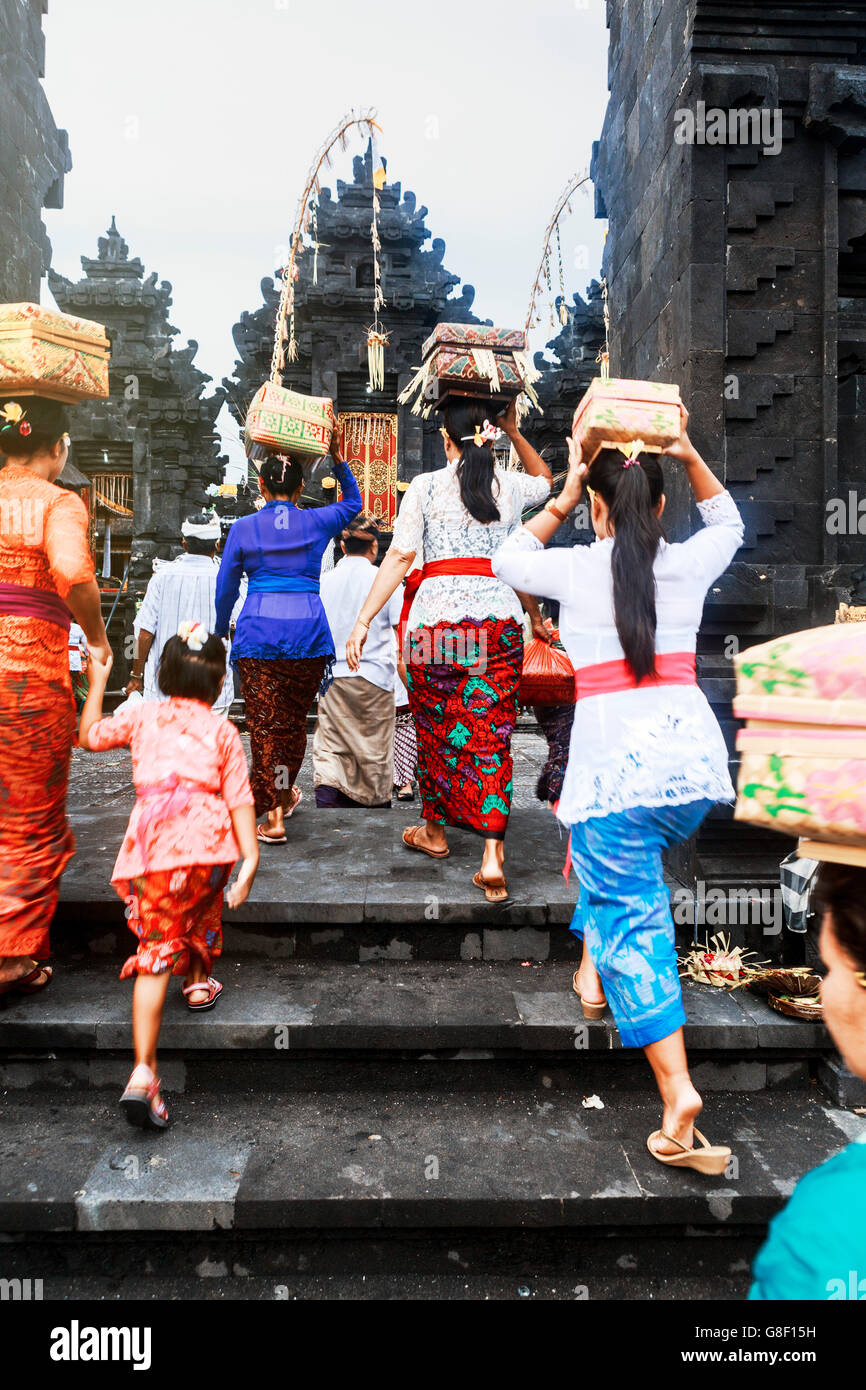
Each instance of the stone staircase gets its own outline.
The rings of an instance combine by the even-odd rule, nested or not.
[[[561,879],[562,847],[553,820],[524,808],[513,813],[511,904],[491,907],[470,884],[476,844],[455,833],[451,860],[437,865],[397,847],[413,810],[297,816],[289,846],[269,853],[248,904],[225,925],[224,993],[212,1014],[192,1015],[172,988],[159,1053],[172,1124],[163,1134],[129,1128],[116,1104],[130,1067],[129,986],[116,978],[132,943],[119,901],[105,883],[106,846],[115,845],[126,811],[106,797],[75,809],[79,851],[67,875],[54,929],[57,975],[45,997],[8,1002],[1,1011],[0,1277],[43,1278],[46,1297],[283,1299],[741,1298],[766,1224],[806,1169],[837,1150],[864,1125],[822,1027],[782,1018],[753,996],[686,983],[687,1047],[704,1103],[704,1131],[730,1143],[736,1160],[722,1179],[668,1171],[647,1154],[645,1138],[659,1123],[659,1107],[643,1055],[622,1047],[611,1022],[585,1023],[570,984],[578,947],[567,928],[576,892]]]

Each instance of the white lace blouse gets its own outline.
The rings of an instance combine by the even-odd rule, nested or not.
[[[558,818],[567,825],[637,806],[651,807],[703,799],[731,801],[734,794],[728,770],[728,756],[722,733],[700,687],[671,685],[628,690],[581,699],[577,703]],[[573,548],[547,550],[523,527],[505,541],[492,562],[496,575],[523,592],[560,601],[560,634],[575,669],[624,658],[614,619],[611,566],[612,538]],[[736,505],[727,491],[697,505],[705,527],[681,544],[661,544],[654,566],[657,618],[656,653],[694,651],[706,593],[730,563],[743,540],[743,525]]]
[[[455,461],[436,471],[416,477],[407,489],[394,527],[392,546],[403,554],[416,553],[416,564],[459,557],[492,557],[511,532],[520,526],[522,509],[545,501],[551,487],[546,477],[534,477],[520,471],[494,469],[493,493],[500,513],[500,520],[486,524],[476,521],[462,504]],[[454,576],[431,577],[422,582],[409,613],[410,628],[471,619],[483,621],[489,617],[522,621],[522,607],[509,583],[488,576]]]

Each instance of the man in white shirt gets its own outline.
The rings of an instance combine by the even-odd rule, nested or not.
[[[342,535],[343,557],[333,570],[322,575],[320,594],[335,645],[334,680],[319,702],[317,727],[313,743],[313,769],[318,807],[357,807],[390,806],[394,758],[394,690],[397,677],[395,635],[403,602],[400,588],[372,622],[358,672],[351,672],[346,662],[346,642],[377,574],[374,562],[378,554],[379,530],[376,520],[362,514],[351,522]]]
[[[141,692],[145,700],[161,700],[165,698],[158,686],[157,673],[163,648],[185,620],[200,622],[211,633],[215,624],[215,592],[218,567],[216,556],[221,534],[220,521],[215,514],[202,513],[188,517],[182,524],[183,554],[156,570],[149,582],[134,624],[135,652],[132,673],[127,683],[126,693]],[[227,715],[234,696],[233,678],[230,667],[219,696],[213,706],[214,712]],[[233,618],[233,622],[242,605],[244,595],[242,590]]]

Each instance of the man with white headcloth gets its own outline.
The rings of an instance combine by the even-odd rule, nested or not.
[[[157,684],[157,672],[162,651],[167,641],[176,634],[182,621],[198,621],[211,633],[215,624],[215,594],[218,566],[216,557],[221,535],[220,520],[214,513],[200,513],[185,518],[181,528],[184,553],[169,563],[160,565],[151,578],[134,624],[135,650],[132,672],[126,686],[127,696],[138,691],[147,700],[165,699]],[[213,708],[215,712],[227,715],[234,695],[232,673],[229,667],[225,681]],[[237,617],[245,597],[244,584],[231,620]]]

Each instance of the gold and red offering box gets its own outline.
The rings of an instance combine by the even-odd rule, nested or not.
[[[812,841],[866,849],[866,625],[842,624],[801,631],[746,650],[734,658],[737,687],[733,713],[747,724],[737,734],[737,748],[741,757],[735,818]],[[803,848],[804,857],[818,857]]]
[[[275,453],[291,452],[318,458],[329,451],[336,422],[332,399],[307,396],[267,381],[257,392],[249,408],[245,423],[245,439],[248,453],[253,444],[257,444]]]
[[[32,303],[0,304],[0,396],[38,396],[64,402],[75,402],[108,398],[110,345],[104,326],[95,322],[78,318]]]
[[[402,405],[414,400],[413,410],[417,413],[424,409],[425,413],[444,404],[447,397],[454,395],[490,397],[493,402],[504,404],[526,391],[535,404],[533,385],[539,374],[526,354],[526,337],[522,330],[503,329],[480,324],[439,323],[422,347],[422,366],[399,398]]]
[[[675,384],[598,377],[593,380],[575,410],[572,428],[573,439],[581,446],[584,461],[589,464],[602,448],[618,448],[638,440],[642,441],[643,451],[661,453],[677,441],[681,432],[681,401],[679,389]]]

